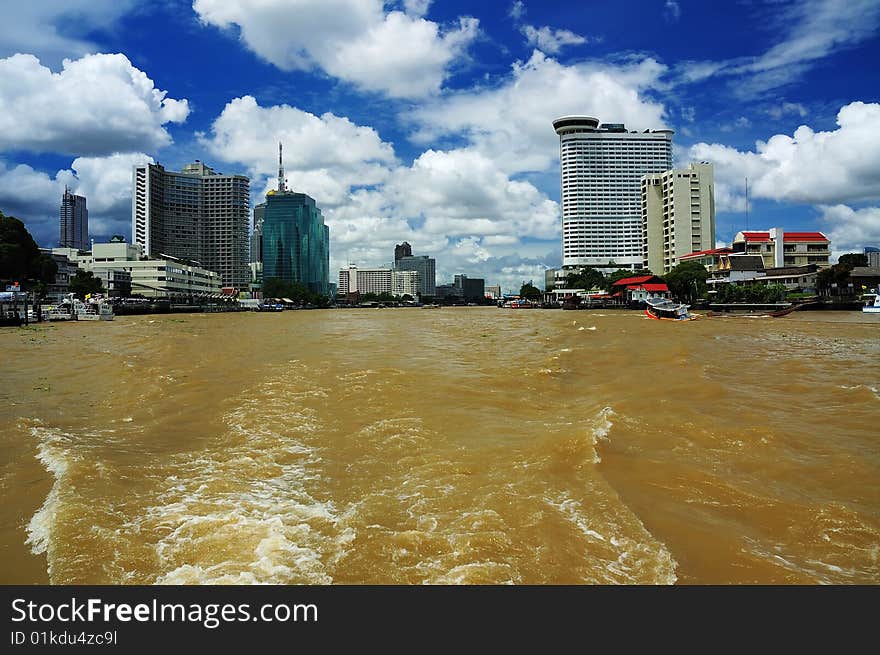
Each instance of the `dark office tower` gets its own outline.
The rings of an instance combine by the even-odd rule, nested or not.
[[[88,214],[86,198],[82,196],[72,194],[66,185],[60,206],[59,221],[60,234],[59,239],[59,247],[74,248],[81,250],[88,250]]]
[[[296,193],[287,188],[281,164],[281,147],[279,143],[279,162],[278,189],[269,191],[265,203],[255,206],[255,215],[262,217],[262,245],[263,281],[274,278],[289,282],[298,282],[313,292],[323,295],[329,294],[329,227],[324,224],[323,216],[314,199],[303,193]]]
[[[407,242],[403,243],[395,246],[395,255],[394,253],[395,262],[397,262],[403,257],[412,257],[412,252],[411,245]]]

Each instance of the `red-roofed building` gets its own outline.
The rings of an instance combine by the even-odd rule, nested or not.
[[[663,279],[655,275],[645,275],[620,279],[613,283],[612,288],[612,294],[626,304],[632,304],[642,302],[649,297],[669,297],[669,293],[668,288]]]
[[[820,268],[830,267],[830,240],[821,232],[785,232],[780,228],[775,228],[765,231],[740,231],[735,237],[732,246],[734,253],[760,254],[764,260],[765,268],[779,268],[814,264]]]
[[[645,275],[643,276],[637,276],[620,279],[613,283],[612,287],[616,288],[625,287],[632,285],[643,284],[647,282],[662,282],[662,279],[654,275]]]

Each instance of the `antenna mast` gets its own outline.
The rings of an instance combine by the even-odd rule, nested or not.
[[[278,192],[286,192],[285,184],[283,167],[282,160],[282,144],[279,140],[279,152],[278,185]]]
[[[746,211],[746,230],[750,229],[749,228],[749,204],[748,183],[748,179],[746,176],[745,181],[745,189]]]

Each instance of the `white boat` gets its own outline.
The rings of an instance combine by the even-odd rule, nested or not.
[[[678,303],[666,298],[658,297],[646,298],[646,315],[650,318],[658,320],[694,320],[700,317],[698,315],[688,313],[689,305]]]
[[[109,321],[114,319],[114,314],[111,306],[104,303],[85,303],[77,302],[75,305],[75,314],[76,320],[80,320]]]
[[[64,304],[60,305],[44,305],[41,309],[42,319],[46,321],[75,320],[75,316],[70,309],[70,305]]]
[[[873,313],[880,314],[880,293],[873,294],[864,294],[863,297],[865,303],[862,308],[862,312],[867,313]]]
[[[73,311],[74,315],[78,321],[112,321],[114,317],[113,310],[111,306],[104,302],[102,297],[94,298],[89,302],[83,302],[73,297]]]

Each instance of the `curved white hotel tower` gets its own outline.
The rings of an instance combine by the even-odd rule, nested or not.
[[[598,119],[589,116],[571,115],[557,118],[552,124],[560,138],[561,190],[563,233],[563,266],[589,266],[611,270],[622,268],[641,268],[643,264],[641,200],[641,177],[649,173],[661,173],[672,168],[672,130],[627,131],[623,124],[600,124]]]

